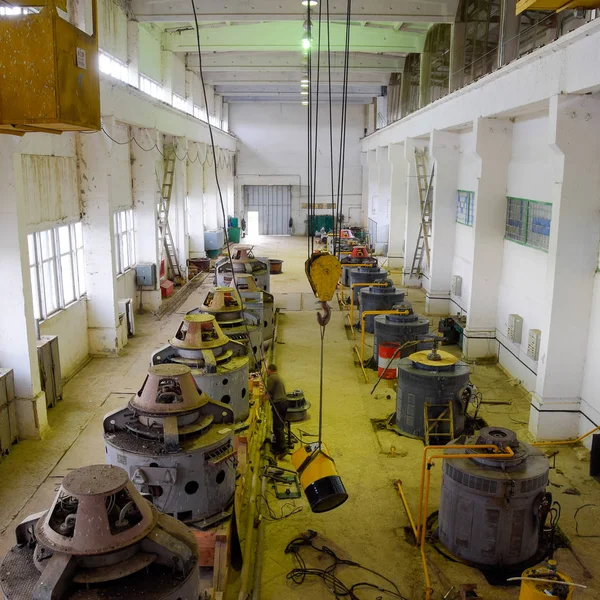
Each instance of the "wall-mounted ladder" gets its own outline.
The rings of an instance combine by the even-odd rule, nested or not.
[[[424,255],[426,257],[427,265],[430,265],[430,244],[432,225],[432,210],[433,188],[434,166],[428,179],[425,151],[415,149],[415,163],[420,204],[421,214],[421,220],[419,228],[419,232],[410,272],[410,277],[420,277],[421,273],[421,267]]]
[[[176,249],[173,240],[169,223],[169,211],[174,182],[175,163],[176,159],[175,153],[175,149],[173,145],[164,145],[163,174],[162,184],[160,184],[160,199],[157,212],[158,226],[162,242],[167,259],[169,269],[175,282],[183,280],[182,274],[179,265]]]

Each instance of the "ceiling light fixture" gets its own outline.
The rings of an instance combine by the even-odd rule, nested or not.
[[[303,50],[307,51],[310,49],[311,45],[311,39],[310,39],[307,34],[306,36],[302,38],[302,44]]]
[[[301,88],[308,88],[309,86],[309,84],[307,83],[301,83]]]
[[[301,83],[304,84],[308,84],[309,82],[309,80],[307,76],[305,75],[304,74],[302,80],[301,78]]]
[[[301,90],[301,95],[307,95],[310,93],[307,91],[303,90],[302,92]]]
[[[307,106],[308,106],[309,102],[307,101],[302,101],[302,105]]]
[[[317,0],[302,0],[302,5],[305,6],[311,6],[309,7],[315,6],[318,4]]]

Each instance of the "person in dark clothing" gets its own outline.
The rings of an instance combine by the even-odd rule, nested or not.
[[[285,435],[285,419],[287,408],[287,397],[284,382],[277,370],[277,366],[271,363],[267,368],[267,391],[270,397],[273,414],[273,429],[275,437],[275,443],[273,449],[274,453],[279,454],[286,450]]]

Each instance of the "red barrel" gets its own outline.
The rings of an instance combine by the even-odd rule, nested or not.
[[[401,352],[398,352],[390,364],[390,360],[400,346],[400,343],[390,342],[382,342],[379,344],[378,359],[378,375],[384,379],[396,379],[398,375],[397,374],[398,364],[401,359]]]

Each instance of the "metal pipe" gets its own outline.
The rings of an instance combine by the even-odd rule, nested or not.
[[[547,441],[538,442],[531,444],[532,446],[567,445],[575,444],[580,442],[595,432],[600,430],[600,426],[598,426],[583,435],[578,438],[574,439],[567,440]]]
[[[252,594],[252,600],[260,600],[261,592],[261,582],[263,561],[265,538],[265,521],[259,510],[258,521],[256,559],[254,567],[253,585]],[[261,496],[264,503],[264,499],[266,496],[266,477],[263,470],[263,474],[261,478]]]
[[[351,298],[350,313],[350,317],[351,325],[353,322],[354,297],[354,287],[389,287],[389,283],[356,283],[351,285]]]
[[[359,353],[357,346],[355,344],[354,349],[355,353],[356,353],[359,360],[359,364],[363,373],[363,375],[365,379],[365,383],[368,383],[368,376],[364,368],[363,362]]]
[[[244,548],[242,553],[243,563],[242,571],[240,577],[241,585],[238,600],[247,600],[248,595],[250,568],[251,564],[250,557],[252,554],[255,515],[256,511],[256,500],[259,476],[261,452],[265,436],[266,426],[269,411],[263,407],[264,414],[259,426],[258,430],[255,434],[257,438],[251,454],[251,464],[255,465],[251,483],[250,494],[247,512],[246,532],[244,542]]]

